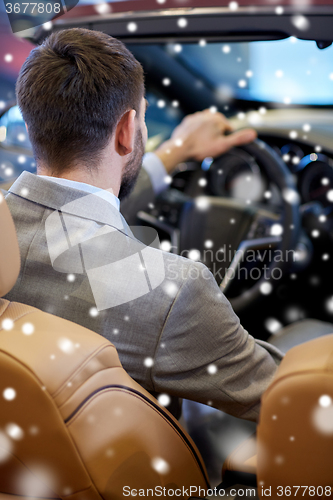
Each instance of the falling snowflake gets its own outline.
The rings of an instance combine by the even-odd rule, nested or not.
[[[326,309],[329,313],[333,313],[333,297],[329,298],[325,303],[325,307]]]
[[[171,400],[170,396],[167,394],[160,394],[157,399],[162,406],[166,407],[170,404]]]
[[[172,247],[171,242],[167,240],[162,240],[160,244],[160,248],[161,250],[166,252],[170,252],[170,251]]]
[[[9,54],[5,54],[4,58],[5,62],[9,63],[13,61],[13,55],[8,53]]]
[[[216,365],[212,364],[209,364],[207,368],[207,372],[211,375],[216,374],[218,370]]]
[[[273,334],[278,332],[282,327],[282,325],[277,319],[273,318],[267,318],[264,324],[265,328],[271,333]]]
[[[103,3],[99,4],[94,6],[94,7],[97,12],[101,15],[110,13],[111,11],[112,10],[110,5],[106,3]],[[51,22],[51,26],[52,28],[52,24]]]
[[[287,308],[284,313],[285,318],[287,322],[292,322],[300,320],[304,318],[305,316],[305,314],[303,310],[298,307],[294,306]]]
[[[75,345],[74,344],[70,339],[63,337],[59,339],[57,343],[58,346],[61,351],[67,354],[72,354],[75,349]]]
[[[130,32],[134,32],[136,31],[138,27],[136,23],[134,22],[129,22],[127,26],[127,30]]]
[[[310,22],[309,21],[305,16],[301,15],[295,15],[297,16],[292,16],[291,21],[292,23],[298,30],[303,31],[308,30],[310,26]]]
[[[322,434],[329,435],[333,435],[333,410],[332,399],[329,395],[325,394],[320,397],[318,401],[318,406],[314,408],[313,417],[313,421],[314,425],[318,432]]]
[[[16,392],[15,389],[11,388],[6,388],[3,392],[3,398],[9,401],[10,401],[14,400],[16,396]]]
[[[153,358],[149,357],[148,357],[144,359],[144,365],[149,368],[150,366],[151,368],[154,364],[154,362]]]
[[[223,53],[227,54],[231,52],[231,47],[228,45],[224,45],[222,48]]]
[[[92,317],[97,317],[99,313],[96,307],[92,307],[91,309],[90,307],[89,314]]]
[[[273,236],[280,236],[283,232],[283,226],[280,224],[276,223],[271,226],[270,233]]]
[[[279,6],[277,6],[275,10],[275,12],[277,15],[281,15],[285,12],[284,11],[283,7]]]
[[[13,439],[16,440],[20,440],[23,438],[24,434],[24,432],[21,427],[14,423],[11,423],[7,425],[5,429],[6,433]]]
[[[282,190],[282,195],[285,201],[291,204],[296,204],[299,202],[300,198],[298,192],[295,190],[290,188],[286,188]]]
[[[165,78],[162,80],[162,84],[165,86],[169,86],[171,83],[171,82],[170,78]]]
[[[267,295],[271,293],[273,288],[271,284],[266,282],[267,283],[262,283],[260,286],[260,291],[263,295]]]
[[[22,325],[22,332],[26,335],[31,335],[34,331],[34,325],[31,323],[27,322]]]
[[[208,249],[213,247],[213,241],[211,240],[206,240],[204,243],[205,248],[209,248]]]
[[[174,298],[176,295],[179,289],[175,282],[169,281],[165,281],[163,284],[163,289],[164,291],[169,297]]]
[[[319,405],[324,408],[325,408],[329,407],[332,403],[332,400],[330,396],[326,395],[322,395],[319,399]]]
[[[157,472],[161,474],[168,474],[170,470],[170,466],[167,461],[159,457],[156,457],[152,459],[151,464],[152,468]]]
[[[2,321],[2,327],[3,329],[9,331],[7,330],[11,330],[14,326],[14,322],[10,319],[8,318]]]
[[[186,18],[179,18],[177,22],[178,26],[181,28],[185,28],[188,24],[188,22]]]
[[[204,211],[209,209],[210,207],[209,197],[199,197],[195,199],[195,204],[198,209]]]
[[[229,9],[233,11],[236,11],[237,10],[239,6],[237,2],[235,1],[231,1],[229,4]]]
[[[310,284],[313,286],[318,286],[320,283],[320,278],[317,276],[311,276],[309,280]]]
[[[333,190],[331,190],[327,192],[327,199],[331,202],[333,202]]]
[[[199,261],[201,256],[200,251],[196,249],[193,249],[188,252],[188,258],[191,260],[195,261]]]

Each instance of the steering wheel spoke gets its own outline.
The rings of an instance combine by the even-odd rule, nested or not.
[[[282,214],[266,210],[267,209],[258,208],[253,218],[253,221],[247,235],[246,239],[249,240],[259,239],[271,236],[280,236],[283,231],[283,227]]]
[[[255,250],[270,249],[275,248],[281,243],[282,239],[280,236],[267,236],[265,237],[246,240],[243,240],[239,246],[231,263],[220,285],[221,290],[226,293],[236,275],[238,268],[249,250]]]

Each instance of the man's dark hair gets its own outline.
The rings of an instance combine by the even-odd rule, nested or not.
[[[79,162],[83,163],[88,169],[96,167],[101,152],[106,146],[120,118],[127,110],[134,109],[139,112],[141,101],[144,94],[144,81],[142,67],[122,42],[103,33],[82,29],[70,29],[53,33],[42,44],[31,52],[21,69],[16,88],[18,104],[27,125],[36,161],[47,164],[55,175],[74,166]]]

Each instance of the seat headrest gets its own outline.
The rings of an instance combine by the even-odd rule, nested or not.
[[[9,210],[4,197],[0,191],[0,297],[1,297],[8,293],[14,285],[18,276],[20,268],[20,256],[16,233],[15,227]]]

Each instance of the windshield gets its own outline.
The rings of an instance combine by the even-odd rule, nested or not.
[[[189,69],[206,84],[214,88],[217,99],[223,102],[234,99],[301,105],[333,105],[333,45],[321,51],[313,41],[305,41],[291,37],[285,40],[238,43],[207,43],[203,40],[194,44],[168,44],[163,48]]]

